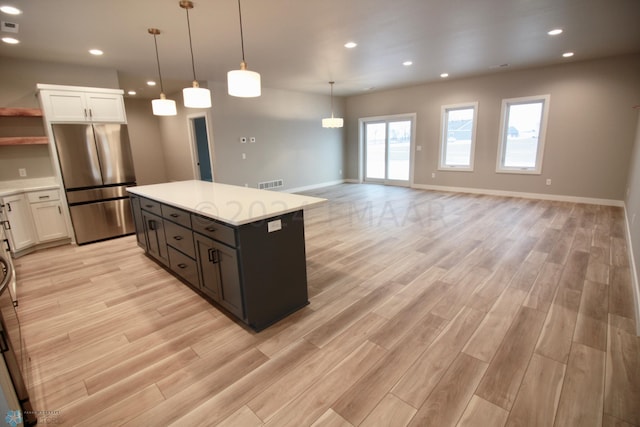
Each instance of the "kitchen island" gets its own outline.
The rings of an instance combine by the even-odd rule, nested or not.
[[[258,332],[308,304],[303,208],[323,203],[325,199],[194,180],[133,187],[129,188],[138,244],[145,250],[146,254],[209,300]]]

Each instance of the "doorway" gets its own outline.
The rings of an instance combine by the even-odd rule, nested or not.
[[[200,115],[193,115],[188,117],[194,157],[194,174],[196,178],[205,181],[213,182],[213,176],[211,156],[209,141],[209,136],[207,118],[205,114]]]
[[[360,135],[361,143],[361,182],[381,183],[390,185],[411,186],[413,171],[413,155],[415,120],[415,114],[391,116],[361,119]]]

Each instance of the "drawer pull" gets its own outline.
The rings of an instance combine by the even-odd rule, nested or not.
[[[51,197],[48,195],[44,196],[39,196],[39,199],[47,199]]]
[[[173,236],[173,239],[177,241],[183,240],[184,237],[182,236]]]
[[[208,253],[209,261],[214,264],[218,263],[219,261],[219,255],[218,250],[211,248],[208,251]]]
[[[177,265],[179,268],[183,269],[187,268],[187,265],[183,263],[181,263]]]
[[[154,205],[146,204],[145,207],[150,209],[154,207]]]
[[[209,227],[205,227],[205,230],[211,232],[215,232],[217,229],[211,226],[207,226]]]
[[[181,215],[174,213],[173,213],[169,215],[173,218],[177,218]]]

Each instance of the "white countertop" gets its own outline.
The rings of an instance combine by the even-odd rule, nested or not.
[[[326,199],[272,191],[202,181],[192,180],[142,186],[128,187],[127,190],[131,193],[170,205],[233,225],[237,226],[300,210],[326,201]]]
[[[44,178],[36,178],[8,181],[0,181],[0,197],[12,195],[25,192],[58,189],[60,187],[56,181],[55,177],[46,177]]]

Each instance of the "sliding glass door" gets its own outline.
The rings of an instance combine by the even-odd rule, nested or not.
[[[398,185],[409,185],[411,174],[411,156],[412,138],[414,117],[410,116],[394,117],[372,119],[363,121],[364,168],[364,181]]]

